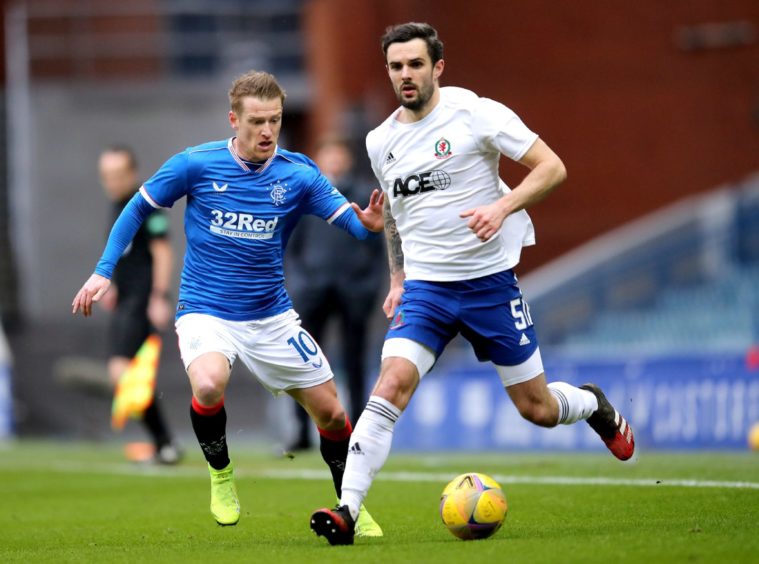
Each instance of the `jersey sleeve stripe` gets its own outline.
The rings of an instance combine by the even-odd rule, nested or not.
[[[337,218],[349,208],[350,208],[350,203],[346,202],[337,209],[326,221],[330,224],[334,222]]]
[[[149,195],[143,184],[140,188],[139,191],[140,193],[147,202],[154,208],[158,209],[162,207]]]

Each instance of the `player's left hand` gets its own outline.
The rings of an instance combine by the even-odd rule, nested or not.
[[[383,231],[384,227],[383,206],[384,202],[384,193],[377,189],[374,189],[370,197],[369,203],[366,208],[362,210],[359,205],[355,203],[351,203],[351,207],[355,212],[359,220],[366,229],[373,232],[379,232]]]
[[[97,303],[109,289],[111,283],[109,279],[97,274],[92,274],[76,295],[72,304],[72,313],[76,314],[80,309],[85,317],[92,315],[92,307],[93,303]]]
[[[491,238],[499,231],[506,216],[499,202],[495,202],[491,204],[470,209],[465,211],[460,214],[460,218],[469,218],[467,226],[482,242],[486,242]]]

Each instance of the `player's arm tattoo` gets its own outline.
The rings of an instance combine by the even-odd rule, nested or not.
[[[384,228],[387,245],[390,273],[393,274],[403,270],[404,266],[404,257],[402,249],[401,240],[400,236],[398,232],[396,222],[392,216],[388,200],[386,198],[383,209],[384,223]]]

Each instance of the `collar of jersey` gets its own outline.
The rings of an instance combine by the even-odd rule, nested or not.
[[[442,94],[436,106],[424,117],[420,120],[408,123],[401,122],[397,119],[399,113],[404,109],[401,105],[392,115],[392,124],[394,127],[407,128],[421,127],[423,126],[433,119],[433,116],[437,115],[443,105]]]
[[[234,148],[233,141],[236,137],[230,137],[228,141],[227,147],[229,151],[233,158],[240,167],[245,171],[250,172],[254,174],[259,174],[266,170],[278,153],[278,144],[275,148],[275,150],[271,157],[258,169],[254,171],[250,169],[244,161],[240,157],[236,152]]]

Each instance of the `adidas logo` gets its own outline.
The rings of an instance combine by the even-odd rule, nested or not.
[[[357,442],[350,446],[349,450],[349,454],[360,455],[366,454],[362,451],[358,442]]]
[[[391,163],[395,161],[395,158],[391,151],[389,152],[384,163],[387,164]]]
[[[526,336],[523,332],[520,340],[519,343],[520,346],[524,346],[529,344],[531,343],[530,339]]]

